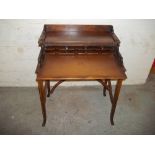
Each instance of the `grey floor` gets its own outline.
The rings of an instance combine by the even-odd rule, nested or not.
[[[115,115],[115,125],[113,126],[110,125],[109,116],[111,105],[109,97],[103,97],[102,92],[102,87],[98,86],[94,87],[93,86],[87,87],[58,87],[54,93],[47,101],[47,111],[48,117],[47,122],[45,127],[41,127],[42,120],[42,116],[40,106],[39,98],[37,88],[0,88],[0,134],[68,134],[87,134],[85,135],[94,134],[151,134],[155,134],[155,76],[151,75],[149,79],[145,85],[129,86],[123,86],[119,99],[118,104]]]

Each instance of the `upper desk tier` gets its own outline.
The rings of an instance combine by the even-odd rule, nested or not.
[[[115,35],[113,30],[113,26],[109,25],[44,25],[44,29],[43,29],[42,33],[38,42],[40,47],[61,46],[110,46],[114,47],[115,46],[119,46],[120,42],[116,35]]]

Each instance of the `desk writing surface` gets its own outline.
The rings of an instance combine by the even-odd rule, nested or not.
[[[90,54],[83,55],[85,54],[77,55],[58,55],[47,53],[45,55],[44,61],[41,68],[38,70],[37,79],[46,79],[56,80],[61,79],[88,79],[88,80],[95,79],[126,79],[126,75],[125,74],[120,67],[115,57],[112,53],[108,53],[100,55],[96,54],[88,55]]]

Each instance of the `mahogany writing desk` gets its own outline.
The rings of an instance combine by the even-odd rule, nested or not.
[[[103,95],[106,96],[106,91],[110,92],[109,93],[112,106],[110,116],[111,125],[115,125],[113,120],[118,98],[123,80],[127,78],[125,73],[125,69],[123,64],[123,60],[119,50],[120,41],[114,33],[113,26],[109,25],[45,25],[41,35],[38,43],[41,49],[38,59],[37,69],[36,70],[38,86],[39,91],[42,110],[43,118],[43,122],[42,126],[45,126],[46,120],[46,96],[49,97],[54,91],[56,87],[60,84],[65,81],[80,81],[96,80],[103,85]],[[113,96],[111,82],[112,80],[117,81],[115,91]],[[58,81],[51,89],[50,81]]]

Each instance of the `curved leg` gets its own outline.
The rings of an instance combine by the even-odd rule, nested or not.
[[[105,97],[106,95],[106,87],[104,85],[103,94]],[[107,81],[109,80],[105,80],[105,84],[107,87]]]
[[[48,89],[47,97],[50,97],[50,81],[49,80],[45,82],[47,82],[47,91]]]
[[[113,105],[114,102],[112,90],[111,82],[112,81],[108,80],[109,93],[111,104]]]
[[[66,80],[61,80],[59,81],[54,85],[50,91],[50,94],[52,94],[58,85],[59,85]]]
[[[43,82],[44,81],[38,81],[38,88],[40,96],[41,106],[42,110],[43,120],[42,126],[45,126],[46,122],[46,109],[45,105],[46,101],[46,82],[44,87]]]
[[[116,107],[118,99],[118,98],[122,84],[122,80],[117,80],[117,84],[116,85],[114,97],[111,111],[110,116],[110,120],[112,125],[114,125],[114,121],[113,120]]]
[[[106,90],[108,90],[109,89],[107,85],[107,81],[106,79],[104,83],[102,80],[98,79],[97,79],[98,82],[102,84],[103,88],[103,96],[106,96]]]
[[[104,82],[101,80],[96,80],[100,83],[101,83],[104,88],[103,91],[103,95],[106,96],[106,90],[110,91],[109,92],[110,99],[112,106],[110,115],[110,119],[111,125],[114,125],[114,120],[113,122],[115,110],[116,108],[117,102],[121,87],[122,83],[122,80],[117,80],[116,89],[115,87],[115,92],[114,97],[112,91],[111,80],[105,80],[105,82]]]

